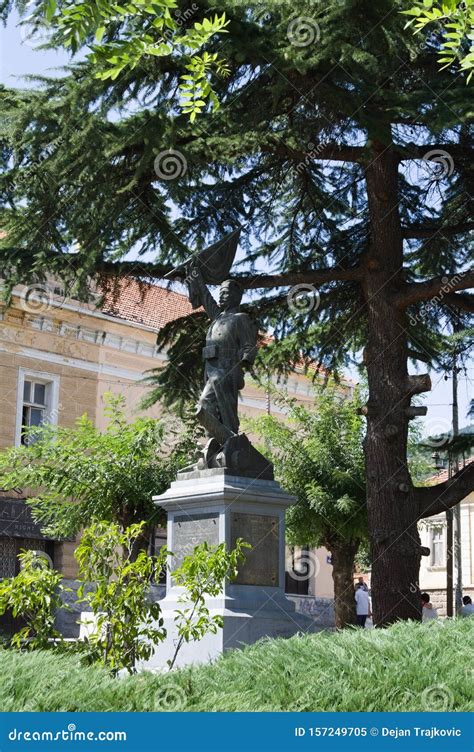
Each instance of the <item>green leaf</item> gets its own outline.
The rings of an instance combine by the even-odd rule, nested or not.
[[[45,10],[45,18],[49,23],[52,19],[55,13],[57,8],[57,4],[56,0],[47,0]]]

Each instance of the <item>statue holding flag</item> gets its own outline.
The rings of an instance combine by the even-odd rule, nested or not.
[[[226,467],[263,478],[273,478],[272,466],[250,443],[245,434],[239,434],[238,393],[244,386],[244,371],[251,370],[257,353],[257,328],[247,314],[239,310],[243,291],[238,282],[228,277],[236,252],[240,231],[238,229],[219,242],[190,258],[184,264],[186,271],[185,281],[193,308],[203,306],[211,321],[206,337],[206,344],[202,351],[205,364],[205,385],[197,405],[196,416],[207,432],[208,441],[196,468]],[[207,284],[213,285],[220,284],[218,304],[207,289]]]

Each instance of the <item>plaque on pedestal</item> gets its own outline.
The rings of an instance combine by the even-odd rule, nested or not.
[[[231,514],[231,527],[230,544],[233,549],[238,538],[242,538],[253,547],[246,554],[246,559],[239,569],[238,577],[233,581],[237,584],[269,586],[273,587],[278,586],[279,570],[279,551],[280,545],[279,520],[277,516],[249,514],[235,512]]]
[[[193,553],[196,546],[204,542],[214,545],[219,544],[219,514],[186,514],[176,515],[173,520],[173,556],[171,562],[171,567],[173,571],[181,565],[185,557]]]

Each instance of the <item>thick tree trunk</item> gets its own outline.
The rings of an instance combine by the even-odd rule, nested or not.
[[[398,205],[398,157],[390,145],[374,143],[373,158],[366,168],[366,175],[370,222],[370,244],[365,264],[363,285],[368,314],[368,334],[365,362],[367,368],[369,391],[365,448],[368,516],[372,551],[372,596],[374,621],[377,626],[386,625],[400,619],[421,619],[421,611],[418,594],[418,583],[421,549],[417,526],[417,504],[407,465],[407,445],[408,417],[406,411],[410,404],[412,394],[429,389],[429,379],[417,377],[410,379],[407,373],[407,338],[404,311],[396,306],[396,296],[403,284],[403,245]]]
[[[331,544],[329,547],[332,557],[332,574],[334,586],[334,599],[335,625],[337,629],[341,629],[345,627],[356,623],[356,616],[353,577],[355,556],[359,545],[359,541],[349,541],[337,545]]]

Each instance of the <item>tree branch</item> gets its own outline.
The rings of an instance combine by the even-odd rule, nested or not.
[[[438,233],[449,235],[454,235],[463,233],[474,229],[474,222],[467,222],[454,225],[445,225],[441,224],[433,225],[413,225],[402,229],[403,236],[404,238],[427,239]]]
[[[474,461],[472,461],[451,478],[444,482],[433,486],[417,488],[415,490],[415,497],[418,507],[418,520],[439,514],[454,506],[467,496],[474,488]]]
[[[412,159],[416,159],[440,162],[442,160],[451,157],[454,162],[457,160],[472,160],[473,154],[473,150],[468,146],[457,143],[447,143],[418,145],[411,142],[404,146],[398,144],[396,147],[400,155],[400,161]],[[443,153],[448,156],[443,158]]]
[[[244,289],[269,288],[291,286],[299,284],[323,284],[334,281],[358,281],[361,277],[361,270],[357,268],[346,269],[334,267],[333,268],[269,275],[250,274],[234,275]],[[127,276],[162,279],[167,275],[169,279],[183,279],[182,269],[173,275],[173,266],[149,263],[143,263],[137,261],[115,262],[103,262],[98,271],[111,276]]]
[[[459,309],[470,313],[474,313],[474,295],[457,293],[453,293],[446,295],[440,303],[442,305],[447,305],[451,307]]]
[[[344,269],[335,267],[326,269],[310,270],[299,272],[289,272],[281,274],[271,275],[246,275],[238,276],[237,278],[241,286],[246,289],[269,288],[275,287],[290,286],[301,284],[323,284],[334,281],[357,281],[361,279],[362,273],[360,268]]]
[[[97,273],[113,277],[124,277],[128,276],[137,278],[142,277],[145,279],[162,279],[168,274],[173,271],[173,267],[168,264],[159,264],[137,261],[129,261],[109,262],[105,261],[101,262],[97,265]],[[174,276],[170,275],[170,278],[179,279],[183,277],[182,272]]]
[[[323,284],[335,281],[358,281],[362,279],[362,271],[359,267],[345,268],[336,266],[322,269],[288,272],[274,275],[260,274],[250,274],[234,275],[244,289],[284,287],[300,284]],[[95,270],[98,278],[102,277],[106,278],[131,277],[145,281],[152,279],[164,280],[165,276],[169,280],[184,280],[183,266],[179,267],[179,262],[174,267],[169,264],[145,262],[138,259],[131,261],[115,261],[102,260],[97,263]],[[68,266],[73,268],[80,263],[79,256],[51,253],[49,259],[57,268],[58,261],[64,260]]]
[[[313,148],[308,151],[303,151],[289,146],[281,141],[273,141],[270,143],[261,145],[261,151],[265,152],[269,152],[278,156],[304,165],[315,161],[322,160],[342,161],[363,163],[368,158],[368,151],[363,147],[354,147],[325,142],[315,143]]]
[[[425,300],[432,300],[433,303],[438,304],[444,301],[445,297],[456,291],[470,288],[474,286],[474,270],[468,270],[468,271],[456,273],[450,276],[445,276],[436,278],[420,283],[406,284],[397,297],[396,302],[399,308],[405,308],[417,302]]]

